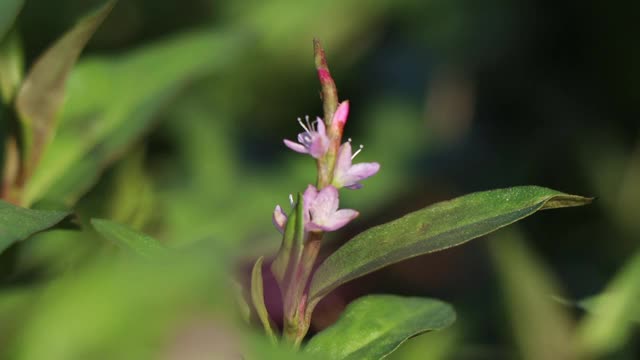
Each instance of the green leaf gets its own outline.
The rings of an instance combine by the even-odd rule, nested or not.
[[[73,71],[67,85],[67,95],[56,136],[46,151],[36,171],[28,181],[23,196],[23,203],[30,204],[43,199],[72,204],[93,185],[105,167],[114,161],[146,131],[161,110],[166,108],[179,91],[192,81],[223,68],[235,58],[241,43],[237,37],[211,31],[195,31],[174,36],[130,52],[126,56],[93,58],[81,62]],[[153,74],[143,77],[149,70],[153,68]]]
[[[260,257],[255,263],[252,271],[251,288],[251,296],[253,305],[260,320],[268,336],[273,343],[277,342],[269,315],[264,302],[263,280],[262,273],[262,266],[264,258]]]
[[[337,322],[311,339],[303,351],[325,359],[348,359],[359,360],[383,358],[398,348],[403,342],[409,338],[428,331],[443,329],[451,325],[455,320],[456,315],[452,307],[446,303],[433,299],[387,295],[370,295],[356,300],[347,307]]]
[[[142,229],[152,216],[155,210],[154,201],[158,201],[154,196],[153,182],[151,177],[145,167],[145,154],[144,147],[141,146],[128,153],[128,156],[117,163],[113,172],[113,190],[109,192],[106,201],[108,212],[108,218],[118,223],[127,225],[135,229]]]
[[[1,41],[14,23],[16,18],[18,15],[24,4],[24,0],[2,0],[0,3],[0,39]]]
[[[518,358],[526,360],[549,359],[575,359],[579,358],[576,353],[574,331],[574,325],[569,313],[564,306],[553,298],[563,293],[552,274],[548,272],[546,266],[529,250],[518,232],[510,228],[499,232],[489,243],[504,297],[515,341],[520,352]]]
[[[167,249],[157,240],[145,234],[136,231],[128,227],[109,220],[93,218],[91,222],[95,230],[106,238],[125,248],[144,257],[149,258],[165,254],[167,253]]]
[[[37,233],[53,227],[67,217],[71,213],[60,211],[55,211],[35,210],[18,207],[4,201],[0,201],[0,253],[12,244],[18,241],[23,240]]]
[[[625,344],[637,329],[640,322],[640,252],[638,252],[612,280],[603,293],[583,304],[589,312],[580,325],[578,332],[584,350],[594,357],[601,356],[616,350]]]
[[[81,20],[42,55],[35,62],[25,79],[16,97],[16,106],[23,128],[24,153],[25,169],[27,176],[31,174],[46,147],[49,143],[55,131],[56,123],[56,116],[62,106],[67,78],[81,52],[93,34],[110,12],[116,1],[111,0],[94,13]]]
[[[317,270],[311,283],[308,312],[312,311],[315,305],[325,295],[342,284],[381,268],[402,260],[460,245],[475,238],[482,236],[526,217],[540,210],[583,205],[590,203],[593,199],[567,194],[538,186],[523,186],[475,193],[432,205],[385,224],[374,227],[361,233],[352,239],[325,260]]]
[[[288,220],[286,224],[281,247],[271,266],[271,269],[282,290],[283,288],[287,271],[291,271],[296,268],[303,252],[304,232],[303,201],[302,195],[298,192],[295,207],[288,216]]]
[[[23,79],[24,67],[24,53],[20,37],[17,28],[14,27],[6,36],[4,39],[0,38],[0,96],[5,104],[10,104],[15,94]]]

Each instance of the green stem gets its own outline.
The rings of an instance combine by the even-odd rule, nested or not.
[[[309,329],[310,323],[309,319],[305,316],[307,304],[306,300],[307,296],[306,292],[309,282],[312,270],[319,253],[322,238],[325,233],[319,232],[310,232],[309,239],[304,249],[302,257],[291,279],[285,298],[285,305],[284,328],[283,335],[286,341],[292,344],[297,348],[301,343]]]

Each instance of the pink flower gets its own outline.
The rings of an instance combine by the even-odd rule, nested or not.
[[[377,173],[381,166],[376,162],[368,163],[360,163],[352,165],[353,158],[361,151],[362,147],[352,155],[352,150],[350,142],[345,142],[340,148],[337,157],[333,180],[332,184],[336,187],[345,187],[351,189],[358,189],[362,187],[361,181]]]
[[[319,191],[313,185],[309,185],[303,194],[304,208],[304,215],[305,229],[309,231],[334,231],[342,227],[359,215],[357,211],[350,209],[342,209],[338,210],[339,203],[338,190],[332,186],[328,186]]]
[[[307,115],[306,120],[306,126],[302,119],[298,118],[299,123],[305,131],[298,135],[298,143],[285,139],[284,142],[286,146],[295,151],[301,153],[308,154],[317,159],[321,158],[327,151],[329,147],[330,141],[327,135],[325,125],[322,119],[318,118],[315,122],[310,123]]]

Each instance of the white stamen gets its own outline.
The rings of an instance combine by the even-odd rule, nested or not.
[[[352,138],[348,138],[348,142],[351,143],[352,142]]]
[[[290,204],[293,209],[294,206],[294,199],[292,194],[289,194],[289,198]]]
[[[305,125],[302,121],[303,120],[299,117],[297,118],[298,122],[305,131],[306,132],[310,134],[310,129],[306,126]],[[308,124],[308,120],[307,121],[307,126]],[[308,119],[308,117],[306,118]]]
[[[306,123],[309,129],[313,131],[316,131],[315,126],[314,128],[313,122],[310,122],[309,117],[307,114],[305,117]]]
[[[352,161],[363,149],[364,147],[365,146],[361,144],[359,147],[359,148],[351,157]]]

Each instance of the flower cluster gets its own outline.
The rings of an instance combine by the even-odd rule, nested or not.
[[[344,226],[360,214],[356,211],[351,209],[339,209],[339,188],[358,189],[362,187],[361,181],[379,172],[380,165],[374,162],[353,164],[353,160],[362,151],[363,145],[354,154],[350,139],[340,146],[333,162],[332,178],[330,184],[320,189],[313,185],[308,185],[303,195],[303,211],[305,231],[334,231]],[[284,144],[289,148],[299,153],[308,154],[319,161],[320,166],[328,166],[327,156],[332,143],[332,139],[327,132],[327,126],[321,117],[312,122],[306,116],[304,123],[300,117],[298,121],[304,131],[297,136],[298,142],[285,139]],[[345,100],[337,108],[330,124],[331,129],[340,129],[333,132],[341,135],[333,140],[340,144],[342,131],[347,119],[349,111],[349,103]],[[275,209],[273,216],[273,223],[279,231],[283,233],[287,220],[287,216],[279,204]]]

